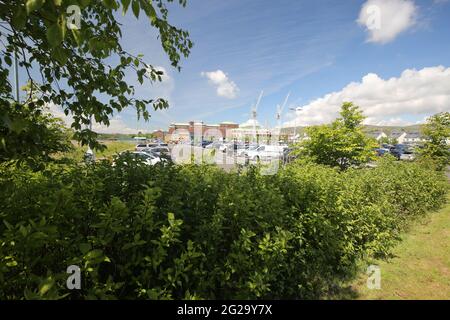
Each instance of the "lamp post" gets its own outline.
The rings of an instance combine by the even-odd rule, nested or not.
[[[294,139],[295,139],[297,132],[296,134],[297,130],[297,117],[295,117],[294,124]],[[295,107],[290,107],[289,110],[296,111],[303,109],[301,108],[303,107],[299,107],[293,108]]]

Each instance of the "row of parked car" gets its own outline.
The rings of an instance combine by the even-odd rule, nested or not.
[[[149,165],[154,165],[161,162],[165,162],[170,160],[170,150],[168,144],[164,143],[155,142],[153,143],[143,143],[136,145],[135,150],[133,151],[124,151],[119,154],[119,157],[130,157],[133,159],[137,159],[141,160],[144,164]]]
[[[377,156],[383,156],[387,154],[389,154],[393,156],[399,160],[405,160],[410,161],[415,159],[414,148],[413,146],[402,144],[391,145],[383,144],[381,147],[374,150],[376,152]]]
[[[202,146],[206,149],[215,149],[230,156],[244,157],[250,160],[255,161],[264,160],[279,159],[283,159],[288,150],[289,150],[287,145],[277,145],[261,144],[247,143],[231,142],[227,143],[213,142],[209,142],[207,143],[202,143]]]

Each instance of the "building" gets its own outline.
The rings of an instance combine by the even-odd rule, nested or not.
[[[395,131],[391,133],[389,137],[396,140],[398,144],[403,144],[405,143],[405,139],[407,135],[407,133],[402,131]]]
[[[159,140],[160,141],[166,141],[166,138],[168,134],[168,132],[161,129],[157,129],[159,130],[154,130],[152,133],[153,137]]]
[[[425,140],[425,139],[420,133],[416,132],[412,133],[408,133],[404,139],[404,142],[407,143],[411,143],[411,144],[424,142]]]
[[[379,141],[383,138],[387,138],[388,136],[382,131],[373,131],[375,132],[371,132],[367,133],[368,136],[377,140],[378,141]]]
[[[259,141],[265,137],[267,138],[270,134],[269,130],[262,128],[258,121],[255,119],[249,119],[249,120],[241,124],[236,128],[231,131],[231,139],[239,141],[251,141],[255,142]]]
[[[169,140],[173,141],[194,142],[200,142],[204,140],[222,140],[230,134],[231,130],[239,127],[239,125],[235,123],[231,122],[222,122],[219,124],[206,124],[201,121],[191,121],[187,123],[173,123],[169,125],[168,135],[170,136]]]

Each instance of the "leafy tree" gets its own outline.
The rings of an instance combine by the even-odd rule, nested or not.
[[[388,144],[393,145],[398,144],[398,140],[395,138],[386,137],[382,137],[381,139],[380,137],[379,143],[380,145],[384,144]]]
[[[450,164],[450,148],[449,144],[450,138],[450,112],[443,112],[434,115],[429,118],[428,119],[422,130],[423,134],[427,139],[423,148],[419,150],[420,154],[423,159],[430,159],[436,163],[438,169],[443,169]]]
[[[48,162],[51,158],[51,155],[60,152],[66,152],[72,149],[72,145],[70,141],[71,133],[60,119],[55,118],[47,111],[37,108],[33,108],[28,104],[23,105],[15,104],[10,104],[8,109],[0,109],[0,162],[17,160],[19,164],[25,161],[35,169],[41,169],[44,162]]]
[[[179,70],[181,57],[189,55],[192,43],[187,32],[168,23],[168,11],[166,3],[174,0],[95,0],[0,0],[0,39],[2,43],[0,62],[0,107],[4,115],[15,109],[13,120],[19,122],[20,109],[24,110],[23,120],[36,108],[41,108],[48,103],[53,103],[62,107],[66,115],[72,114],[73,118],[72,128],[77,131],[75,137],[83,144],[97,146],[94,133],[89,130],[81,130],[90,123],[91,116],[99,123],[108,125],[111,115],[133,105],[136,109],[138,116],[148,120],[151,114],[146,106],[151,105],[155,110],[169,107],[167,101],[159,98],[138,99],[133,96],[135,88],[124,80],[130,71],[134,73],[141,84],[148,78],[151,82],[160,81],[163,73],[144,61],[142,55],[133,55],[121,47],[120,40],[122,35],[121,26],[117,19],[118,13],[127,14],[129,7],[136,18],[142,13],[146,15],[151,26],[157,29],[162,47],[167,54],[173,66]],[[32,75],[39,74],[39,89],[42,95],[32,102],[33,91],[23,103],[13,102],[12,87],[8,80],[14,54],[18,56],[19,66],[26,70],[29,82],[36,83]],[[75,25],[77,12],[72,5],[76,5],[80,10],[79,26]],[[185,6],[187,0],[178,0],[180,5]],[[9,136],[1,136],[5,140]]]
[[[372,149],[377,146],[375,140],[367,137],[362,131],[363,127],[362,124],[364,117],[359,109],[359,107],[350,102],[344,102],[340,112],[341,117],[337,119],[330,125],[323,125],[310,127],[306,131],[309,137],[301,143],[300,153],[305,156],[310,158],[317,163],[332,166],[336,166],[343,170],[351,166],[368,162],[374,158],[374,153]]]

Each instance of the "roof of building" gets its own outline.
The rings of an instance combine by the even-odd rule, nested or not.
[[[239,128],[254,128],[252,127],[260,128],[261,126],[257,120],[255,119],[250,119],[245,122],[239,125]]]
[[[407,136],[407,138],[423,138],[423,135],[421,133],[417,132],[411,132],[413,133],[408,133]]]
[[[402,132],[397,131],[393,132],[390,134],[390,137],[395,138],[397,138],[404,134],[406,134],[406,132]]]
[[[238,123],[228,121],[224,121],[224,122],[219,123],[222,124],[231,124],[235,125]]]

